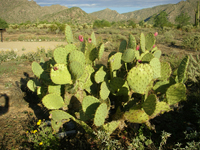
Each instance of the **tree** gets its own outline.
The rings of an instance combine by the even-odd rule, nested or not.
[[[167,19],[168,14],[164,11],[163,11],[155,17],[154,24],[155,27],[161,27],[168,26],[169,25],[169,21]]]
[[[8,23],[4,20],[0,18],[0,29],[3,29],[8,28]]]
[[[190,22],[189,22],[191,17],[186,13],[181,13],[180,15],[175,18],[175,22],[179,25],[177,26],[180,27],[180,28],[186,25],[190,24]]]

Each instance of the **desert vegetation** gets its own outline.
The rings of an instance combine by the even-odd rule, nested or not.
[[[0,140],[0,149],[95,149],[153,149],[157,150],[168,149],[199,149],[200,145],[199,140],[200,127],[199,120],[200,105],[199,100],[200,91],[199,83],[200,69],[199,65],[200,31],[197,24],[191,24],[187,13],[178,15],[175,20],[176,24],[169,22],[164,11],[147,21],[141,20],[137,22],[133,20],[110,22],[103,20],[97,20],[92,23],[51,22],[38,20],[34,22],[28,21],[24,23],[8,24],[4,37],[6,42],[15,41],[29,42],[40,41],[65,41],[66,45],[60,46],[53,50],[46,50],[40,47],[36,51],[27,53],[19,56],[15,51],[0,51],[0,64],[1,90],[6,92],[0,94],[1,126],[0,131],[1,135]],[[25,108],[15,114],[8,111],[15,111],[20,108]],[[0,24],[7,24],[4,20]],[[26,52],[26,47],[21,50]],[[6,94],[9,90],[11,95]]]

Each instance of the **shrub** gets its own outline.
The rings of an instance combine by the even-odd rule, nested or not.
[[[189,36],[188,38],[188,36],[183,39],[182,44],[183,47],[186,48],[193,50],[200,50],[200,35],[193,35]]]
[[[93,23],[93,27],[96,28],[110,27],[111,26],[110,22],[109,22],[105,20],[97,20]]]
[[[7,28],[8,28],[8,23],[4,20],[0,18],[0,28],[4,29]]]

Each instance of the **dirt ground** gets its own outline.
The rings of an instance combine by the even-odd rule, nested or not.
[[[54,49],[59,46],[68,44],[65,42],[52,42],[54,41],[50,42],[9,42],[5,41],[7,42],[0,42],[0,51],[14,50],[20,57],[24,52],[25,55],[25,53],[37,51],[38,47],[39,49],[43,48],[47,51],[49,49],[53,50]]]
[[[0,74],[0,133],[0,149],[24,149],[20,146],[24,138],[21,137],[25,134],[29,119],[34,117],[41,118],[40,114],[41,108],[40,106],[41,104],[37,102],[37,97],[27,89],[26,84],[27,80],[31,77],[34,77],[31,68],[31,62],[24,62],[20,63],[16,62],[6,62],[1,65],[7,66],[8,69],[12,66],[16,66],[15,67],[12,72]],[[49,49],[53,49],[59,45],[66,45],[66,42],[0,42],[0,50],[13,50],[19,55],[29,52],[33,51],[37,51],[37,48],[43,47],[45,50]],[[158,48],[161,49],[163,53],[169,55],[173,53],[178,57],[180,55],[192,53],[194,55],[199,54],[199,52],[184,50],[179,47],[175,46],[161,45],[157,44]],[[105,62],[107,56],[107,52],[101,62]]]

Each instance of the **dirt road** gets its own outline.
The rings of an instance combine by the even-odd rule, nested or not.
[[[58,46],[62,45],[66,45],[68,43],[66,42],[0,42],[0,51],[14,50],[18,55],[22,55],[23,53],[27,53],[33,51],[31,52],[36,51],[37,51],[38,48],[43,48],[47,51],[49,49],[54,49]]]

